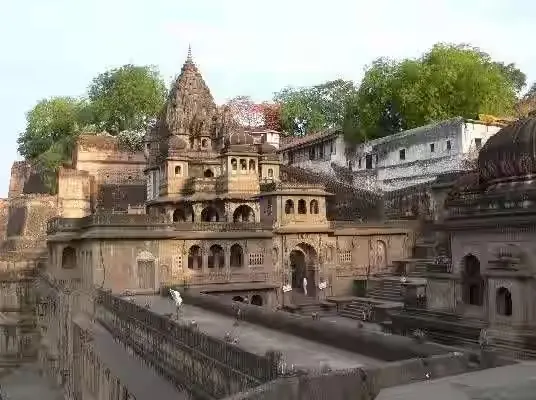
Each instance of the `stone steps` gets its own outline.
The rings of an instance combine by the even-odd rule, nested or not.
[[[391,279],[384,279],[379,281],[375,281],[372,285],[371,289],[367,290],[367,296],[371,298],[380,300],[396,302],[403,302],[402,296],[401,285],[400,281]]]
[[[339,315],[345,317],[358,320],[363,320],[363,312],[368,305],[368,304],[362,301],[358,300],[354,300],[349,304],[348,304],[340,311]]]

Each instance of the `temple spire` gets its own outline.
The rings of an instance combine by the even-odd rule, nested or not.
[[[192,44],[189,44],[188,49],[187,57],[186,62],[191,62],[189,63],[193,62],[192,56],[191,45]]]

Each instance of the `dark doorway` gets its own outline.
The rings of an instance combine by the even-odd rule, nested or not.
[[[259,295],[253,295],[251,300],[251,304],[258,306],[262,306],[263,304],[263,300],[261,296]]]
[[[510,290],[504,287],[502,287],[497,290],[496,297],[496,308],[497,314],[505,316],[512,316],[512,298]]]
[[[483,306],[484,288],[484,281],[480,272],[480,262],[478,258],[471,254],[469,254],[463,258],[463,269],[462,273],[463,291],[462,296],[465,304],[480,306]]]
[[[290,265],[292,273],[292,289],[303,289],[303,279],[306,275],[306,263],[305,256],[303,252],[298,250],[293,250],[290,254]]]
[[[232,299],[232,301],[239,302],[244,302],[244,298],[241,296],[234,296]]]

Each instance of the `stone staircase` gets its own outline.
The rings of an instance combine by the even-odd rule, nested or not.
[[[367,291],[367,297],[374,299],[392,302],[403,302],[402,288],[401,283],[399,277],[388,277],[384,278],[381,278],[369,281],[369,287]]]
[[[363,311],[367,308],[369,303],[365,300],[353,300],[342,309],[339,313],[339,315],[345,317],[358,320],[363,320]]]
[[[332,315],[336,315],[336,305],[325,302],[312,297],[306,296],[303,293],[293,292],[292,296],[295,312],[302,315],[306,315],[311,316],[314,312],[321,316]]]

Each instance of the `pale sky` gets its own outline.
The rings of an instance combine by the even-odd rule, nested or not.
[[[7,195],[11,164],[17,158],[16,139],[25,126],[25,113],[43,98],[62,95],[76,96],[83,95],[91,79],[107,69],[128,63],[157,65],[167,83],[179,72],[191,42],[194,57],[218,104],[237,95],[248,95],[257,100],[270,100],[274,92],[288,85],[297,86],[310,85],[338,78],[360,80],[365,66],[378,57],[417,57],[437,42],[469,43],[489,53],[497,60],[516,63],[528,76],[528,82],[536,81],[536,55],[531,46],[536,20],[536,2],[517,0],[329,0],[272,0],[268,1],[218,0],[0,0],[0,122],[4,139],[0,148],[0,198]]]

